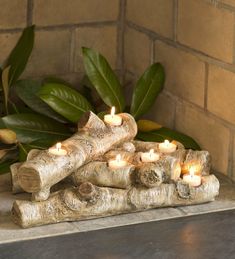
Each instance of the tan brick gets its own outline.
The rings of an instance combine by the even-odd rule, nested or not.
[[[161,62],[165,68],[166,74],[166,81],[165,88],[174,94],[197,104],[203,107],[204,101],[204,95],[205,73],[205,64],[196,57],[188,53],[170,46],[161,42],[156,42],[155,51],[156,61]]]
[[[75,71],[80,72],[84,71],[81,48],[83,47],[87,47],[92,48],[97,51],[101,53],[106,58],[113,69],[115,69],[117,49],[117,30],[115,26],[104,26],[106,27],[86,28],[79,28],[76,30],[75,59]]]
[[[228,162],[229,152],[229,142],[230,134],[229,130],[217,121],[209,117],[203,112],[199,111],[194,108],[190,106],[186,106],[182,104],[178,104],[176,111],[176,129],[184,133],[189,135],[195,139],[199,143],[203,149],[207,150],[211,153],[212,157],[213,167],[217,170],[227,175]]]
[[[48,25],[65,24],[85,22],[103,21],[112,20],[116,20],[118,16],[119,6],[119,1],[117,0],[70,0],[35,0],[34,3],[34,9],[33,20],[36,25],[41,25],[43,26]]]
[[[26,26],[27,4],[27,0],[10,0],[12,1],[6,0],[1,0],[0,3],[0,29],[21,28],[25,26]]]
[[[140,76],[146,69],[150,64],[151,46],[151,42],[148,36],[135,30],[130,28],[126,28],[125,35],[125,68],[130,71],[136,73],[136,75]]]
[[[143,0],[127,0],[127,19],[141,26],[158,33],[166,37],[173,38],[173,0],[145,0],[143,3]]]
[[[15,46],[17,41],[20,36],[20,33],[16,33],[10,34],[6,33],[8,34],[0,34],[0,64],[4,64],[3,63],[7,58],[11,51]]]
[[[234,20],[233,13],[225,9],[217,8],[209,3],[203,0],[179,0],[178,19],[178,40],[182,43],[205,53],[218,59],[231,63],[233,58],[233,36]]]
[[[175,102],[172,98],[167,95],[163,93],[161,93],[157,98],[153,106],[146,116],[145,117],[154,121],[166,127],[173,128],[174,126],[174,122],[175,106]]]
[[[35,76],[48,75],[68,73],[69,69],[70,49],[70,32],[66,30],[67,31],[40,31],[36,32],[35,39],[35,45],[26,70],[24,76]]]
[[[228,121],[235,124],[235,103],[234,99],[235,93],[235,73],[228,71],[225,70],[221,68],[211,65],[209,68],[208,91],[208,110],[209,110],[215,114]]]

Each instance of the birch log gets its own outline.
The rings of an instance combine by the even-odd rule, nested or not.
[[[67,149],[67,155],[61,156],[57,156],[50,153],[46,149],[35,154],[20,167],[18,176],[20,185],[26,192],[34,193],[36,195],[42,200],[46,199],[49,194],[49,191],[52,186],[66,177],[81,166],[89,161],[98,157],[108,151],[114,146],[126,141],[132,140],[135,136],[137,132],[137,127],[134,118],[129,114],[125,113],[119,114],[122,118],[123,121],[121,126],[113,126],[107,125],[93,113],[90,112],[84,116],[79,125],[81,127],[76,134],[62,143],[63,148]]]
[[[80,168],[74,173],[71,176],[75,185],[77,186],[85,182],[90,182],[95,185],[108,187],[125,188],[123,189],[130,187],[133,182],[134,174],[134,166],[132,165],[131,164],[121,168],[115,169],[110,168],[107,164],[107,162],[95,161],[91,161],[93,162],[88,163]]]
[[[196,188],[194,187],[189,187],[190,194],[187,198],[183,198],[178,192],[175,184],[161,184],[160,186],[153,188],[138,188],[134,187],[129,189],[119,189],[98,187],[93,185],[90,183],[84,183],[76,188],[71,188],[52,194],[48,200],[40,202],[20,201],[19,200],[14,202],[12,210],[12,217],[14,222],[24,228],[47,224],[68,221],[73,221],[94,218],[107,216],[143,210],[160,207],[189,205],[213,201],[219,190],[219,183],[217,179],[213,174],[208,176],[204,176],[202,185]]]
[[[188,173],[191,166],[194,166],[196,171],[202,172],[200,173],[203,175],[208,175],[210,174],[211,164],[211,157],[208,151],[200,151],[188,150],[186,156],[183,166],[183,173]]]

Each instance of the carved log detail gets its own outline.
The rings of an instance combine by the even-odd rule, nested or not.
[[[119,114],[122,118],[123,122],[121,126],[115,127],[108,126],[93,113],[91,112],[85,115],[80,126],[83,126],[77,133],[70,138],[62,142],[62,146],[67,150],[67,155],[63,156],[57,156],[52,154],[45,150],[32,153],[30,158],[19,168],[18,176],[20,185],[26,192],[35,193],[35,196],[40,196],[40,201],[43,196],[39,193],[45,193],[52,186],[63,179],[84,164],[102,155],[114,146],[133,139],[137,132],[137,127],[134,118],[130,115],[125,113]]]
[[[71,188],[57,192],[51,195],[48,200],[40,202],[20,201],[15,201],[12,211],[12,215],[14,222],[25,228],[46,224],[67,221],[72,221],[113,215],[143,210],[160,207],[189,205],[213,201],[219,190],[219,183],[217,179],[213,174],[209,176],[204,176],[202,185],[196,188],[190,187],[188,190],[189,194],[186,198],[179,194],[176,184],[161,184],[160,186],[152,188],[138,187],[133,187],[129,189],[118,189],[94,186],[90,183],[84,183],[77,187]]]

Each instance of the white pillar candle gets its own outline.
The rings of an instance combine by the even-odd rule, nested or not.
[[[168,141],[169,140],[165,140],[164,142],[159,144],[159,148],[160,152],[169,154],[170,153],[174,152],[175,150],[176,152],[177,145]]]
[[[63,148],[62,147],[61,143],[57,143],[56,146],[49,148],[49,153],[55,155],[59,156],[63,156],[67,154],[67,150]]]
[[[108,165],[109,167],[113,169],[117,169],[125,166],[128,164],[127,161],[126,161],[122,159],[120,154],[118,154],[115,159],[111,160],[109,160]]]
[[[104,116],[104,122],[112,126],[120,126],[122,123],[122,119],[119,115],[115,115],[115,107],[112,107],[111,109],[111,113]]]
[[[154,162],[158,160],[159,160],[159,154],[154,152],[154,149],[152,149],[148,152],[145,152],[141,153],[141,161],[144,162]]]
[[[192,166],[189,170],[189,174],[184,174],[183,176],[183,180],[189,184],[190,185],[194,187],[196,187],[200,185],[201,185],[201,177],[200,175],[196,175],[195,172],[194,166],[193,168]]]

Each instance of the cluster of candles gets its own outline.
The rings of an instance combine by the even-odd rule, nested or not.
[[[190,166],[188,170],[188,172],[183,175],[183,180],[189,184],[190,185],[196,187],[200,185],[201,183],[201,176],[197,174],[197,171],[195,166]],[[112,106],[111,113],[104,116],[104,122],[110,125],[111,126],[120,126],[122,123],[122,119],[120,115],[115,114],[115,107],[113,107]],[[147,163],[159,161],[160,155],[154,151],[155,150],[151,148],[149,152],[142,152],[141,155],[141,160],[143,163]],[[159,149],[160,153],[169,154],[175,152],[177,148],[177,145],[168,141],[169,140],[165,140],[165,141],[159,144]],[[122,158],[120,154],[118,154],[115,159],[109,160],[108,165],[110,168],[114,169],[118,169],[124,167],[128,165],[128,162]],[[56,145],[50,148],[49,149],[49,153],[59,156],[63,156],[67,154],[67,150],[63,147],[62,147],[61,143],[57,143]]]

